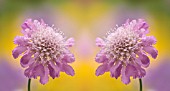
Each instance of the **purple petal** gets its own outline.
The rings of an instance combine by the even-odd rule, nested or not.
[[[108,64],[104,64],[102,65],[101,65],[97,68],[96,72],[96,76],[98,76],[104,74],[107,70],[108,72]]]
[[[31,56],[34,54],[32,53],[27,53],[29,54],[25,54],[20,60],[20,62],[21,66],[25,68],[26,67],[33,63],[35,61]]]
[[[126,76],[126,72],[125,74],[126,70],[126,67],[122,67],[121,74],[122,74],[121,79],[122,82],[127,85],[128,84],[130,83],[130,77]]]
[[[37,76],[40,76],[40,78],[44,76],[45,71],[44,70],[44,66],[41,64],[37,65],[33,68],[33,70],[32,71],[34,79],[35,78],[37,78]]]
[[[137,68],[136,70],[135,66],[129,64],[126,66],[126,69],[125,73],[127,77],[134,76],[132,77],[136,77],[137,72]]]
[[[62,71],[63,71],[67,74],[73,76],[74,76],[75,73],[72,67],[66,64],[63,64],[62,67]]]
[[[146,71],[139,65],[138,64],[134,64],[135,69],[136,67],[137,73],[134,77],[135,79],[136,77],[140,78],[144,77],[146,75]]]
[[[40,83],[44,85],[45,84],[49,81],[49,76],[48,78],[49,71],[48,67],[44,66],[44,71],[43,76],[40,76]]]
[[[146,30],[150,27],[149,26],[144,20],[145,19],[138,19],[139,27],[140,30],[142,28]]]
[[[150,46],[154,44],[156,44],[156,38],[153,36],[147,36],[142,39],[142,44],[145,46]]]
[[[137,58],[139,59],[135,61],[139,61],[138,62],[141,66],[145,67],[145,68],[149,66],[150,62],[150,59],[147,57],[148,56],[143,53],[138,53],[139,58]]]
[[[96,56],[95,61],[99,63],[104,63],[102,62],[108,61],[108,59],[105,54],[98,53]]]
[[[70,53],[71,54],[65,54],[63,58],[62,59],[63,62],[67,63],[71,63],[75,61],[74,55]]]
[[[68,47],[72,47],[74,44],[74,39],[73,38],[69,38],[66,42],[66,44]]]
[[[96,45],[99,47],[103,47],[104,46],[104,42],[103,39],[99,38],[96,38]]]
[[[118,62],[114,62],[116,63],[112,65],[110,69],[111,75],[111,77],[115,77],[117,79],[120,75],[122,66],[120,61]]]
[[[55,77],[59,77],[60,67],[60,65],[56,64],[56,65],[52,62],[51,61],[48,65],[49,70],[50,74],[50,75],[54,80]]]
[[[31,27],[28,27],[31,25],[32,21],[32,19],[27,19],[21,26],[24,31],[26,29]]]
[[[19,55],[23,53],[23,52],[27,50],[27,48],[22,46],[17,46],[12,52],[12,54],[15,59],[18,58]]]
[[[146,46],[148,47],[144,47],[143,50],[144,50],[149,54],[153,57],[152,58],[156,59],[157,55],[158,55],[158,51],[152,46]]]
[[[14,43],[19,45],[24,46],[28,45],[28,39],[27,39],[23,36],[16,36],[14,40]]]
[[[35,63],[31,64],[24,72],[24,75],[29,78],[33,78],[32,77],[36,78],[34,75],[33,71],[36,66],[38,65],[36,61]]]

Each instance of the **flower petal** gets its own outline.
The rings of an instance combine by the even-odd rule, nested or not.
[[[112,65],[110,69],[111,75],[111,77],[115,77],[117,79],[120,75],[122,66],[120,61],[116,62],[114,62],[116,63]]]
[[[20,62],[21,66],[25,68],[26,67],[33,63],[35,61],[31,56],[34,54],[32,53],[27,53],[29,54],[25,54],[20,60]]]
[[[69,54],[65,54],[63,58],[62,59],[63,62],[67,63],[71,63],[75,61],[74,55],[71,53]]]
[[[128,84],[130,83],[130,77],[126,76],[126,72],[125,74],[126,70],[126,67],[122,67],[121,74],[122,74],[121,79],[122,82],[127,85]]]
[[[138,19],[138,23],[139,25],[138,24],[140,30],[142,28],[146,30],[150,27],[149,26],[144,20],[145,19]]]
[[[105,54],[99,53],[96,55],[95,61],[99,63],[102,63],[108,61],[108,59]]]
[[[102,65],[101,65],[97,68],[96,72],[96,76],[98,76],[104,74],[107,70],[108,72],[108,64],[104,64]]]
[[[125,73],[127,77],[133,76],[135,78],[137,73],[138,73],[136,68],[135,67],[135,66],[129,64],[126,66],[126,70]]]
[[[24,46],[28,45],[28,41],[30,41],[23,36],[16,36],[14,40],[14,43],[20,45],[20,46]]]
[[[142,45],[146,46],[150,46],[154,44],[156,44],[156,38],[153,36],[147,36],[143,38],[142,41]]]
[[[12,52],[12,54],[15,59],[18,58],[19,55],[23,53],[23,52],[27,50],[27,48],[22,46],[17,46]]]
[[[54,80],[55,77],[59,77],[60,67],[60,65],[56,64],[56,65],[52,62],[51,61],[48,65],[49,70],[50,74],[50,75]]]
[[[139,58],[137,59],[139,60],[136,60],[140,65],[146,68],[149,66],[150,62],[150,59],[147,57],[148,56],[143,53],[138,53]]]
[[[140,78],[144,77],[146,74],[145,68],[144,70],[140,65],[139,65],[135,63],[133,63],[133,66],[136,68],[137,72],[135,76],[132,77],[134,78],[138,78],[136,77]]]
[[[99,47],[103,47],[105,45],[103,39],[99,38],[96,38],[96,45]]]
[[[31,27],[29,26],[32,25],[32,19],[27,19],[21,26],[24,31],[26,29]]]
[[[44,71],[43,76],[40,76],[40,83],[44,85],[45,84],[49,81],[49,76],[48,78],[49,71],[48,67],[44,66]]]
[[[73,76],[74,76],[75,73],[72,67],[66,64],[62,64],[62,71],[63,71],[67,74]]]
[[[144,47],[143,50],[144,50],[149,54],[153,57],[152,58],[156,59],[157,55],[158,55],[158,51],[152,46],[146,46],[148,47]]]
[[[73,38],[69,38],[66,42],[66,44],[68,47],[72,47],[74,44],[74,39]]]

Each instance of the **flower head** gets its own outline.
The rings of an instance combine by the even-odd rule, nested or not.
[[[133,20],[131,21],[127,20],[126,23],[121,26],[116,28],[109,32],[108,32],[107,36],[103,39],[99,38],[96,39],[96,45],[101,48],[100,52],[97,54],[95,60],[99,63],[104,63],[98,67],[96,71],[96,75],[98,76],[103,74],[106,72],[110,71],[111,75],[111,77],[115,77],[116,79],[121,75],[122,82],[126,84],[129,84],[130,80],[130,77],[136,78],[140,78],[144,77],[146,73],[144,68],[146,68],[148,67],[150,63],[150,59],[148,58],[147,54],[151,55],[151,57],[155,59],[156,58],[158,53],[156,49],[152,46],[156,43],[156,40],[154,36],[146,36],[149,32],[147,23],[142,19],[137,19],[139,20]]]
[[[59,77],[59,75],[60,71],[64,72],[69,75],[73,76],[74,75],[74,71],[72,67],[67,64],[75,61],[74,55],[67,49],[72,46],[74,43],[74,39],[72,38],[67,39],[64,37],[62,32],[52,26],[53,27],[51,27],[46,24],[45,24],[43,20],[39,21],[37,20],[27,19],[22,25],[22,33],[25,35],[23,36],[19,36],[15,37],[14,42],[14,43],[18,45],[13,51],[13,53],[12,53],[14,58],[18,58],[18,56],[23,55],[20,60],[21,66],[28,69],[26,69],[24,74],[29,78],[37,78],[37,76],[40,76],[40,82],[43,84],[47,83],[49,78],[48,74],[49,75],[54,79],[55,77]]]

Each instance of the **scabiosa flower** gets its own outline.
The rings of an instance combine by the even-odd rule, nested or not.
[[[147,36],[145,35],[149,33],[148,26],[148,25],[143,19],[139,19],[137,20],[133,20],[131,21],[127,20],[126,23],[119,27],[118,26],[114,29],[112,31],[108,32],[107,36],[103,39],[99,38],[96,39],[96,45],[101,48],[100,52],[97,54],[95,59],[97,63],[101,63],[103,64],[99,66],[96,71],[96,75],[98,76],[103,74],[106,72],[110,71],[111,75],[111,77],[118,78],[121,74],[121,79],[124,84],[129,84],[130,82],[130,77],[137,78],[141,79],[141,78],[145,76],[146,72],[144,68],[146,68],[149,66],[150,62],[150,60],[147,55],[151,55],[151,57],[155,59],[156,58],[158,53],[156,49],[152,46],[156,43],[156,40],[154,36]]]
[[[49,79],[49,75],[54,79],[55,77],[59,77],[59,75],[60,71],[64,72],[69,75],[73,76],[74,75],[74,71],[72,67],[67,64],[75,61],[74,55],[67,49],[72,46],[74,43],[74,39],[72,38],[67,39],[64,37],[62,32],[52,26],[53,27],[51,27],[46,24],[45,24],[43,20],[39,21],[37,20],[27,19],[22,25],[22,34],[23,32],[24,36],[18,36],[14,39],[14,43],[18,45],[13,51],[12,53],[14,58],[16,59],[17,58],[21,55],[23,55],[20,60],[21,66],[25,68],[27,68],[24,73],[26,77],[36,79],[39,75],[40,77],[40,82],[41,84],[45,84],[47,83]]]

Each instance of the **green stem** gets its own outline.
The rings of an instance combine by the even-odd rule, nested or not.
[[[142,79],[139,79],[140,89],[140,91],[142,91]]]
[[[28,79],[28,91],[32,91],[30,89],[31,79]]]

